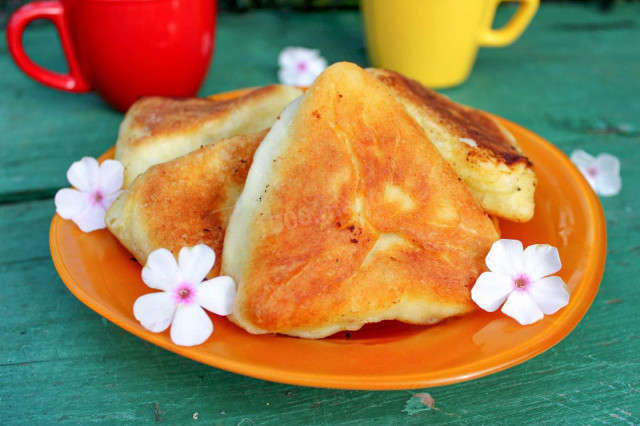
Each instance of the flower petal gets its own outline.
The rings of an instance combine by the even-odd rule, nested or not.
[[[308,73],[314,76],[314,79],[326,68],[328,64],[325,58],[319,55],[319,51],[315,51],[314,57],[310,58],[307,62],[307,69]]]
[[[620,174],[620,162],[618,158],[612,155],[606,153],[602,153],[596,158],[595,165],[598,171],[598,175],[595,181],[595,185],[594,190],[599,194],[603,196],[612,196],[616,195],[620,192],[622,185]]]
[[[585,168],[579,166],[578,168],[581,173],[593,190],[597,193],[596,186],[597,188],[597,180],[595,176],[590,173],[590,169]]]
[[[278,59],[278,63],[280,67],[294,67],[301,61],[305,62],[312,61],[320,57],[320,52],[316,49],[310,49],[302,47],[296,47],[290,46],[284,48],[280,53]]]
[[[97,160],[91,157],[83,157],[80,161],[74,162],[67,171],[67,179],[73,186],[83,192],[91,192],[99,186],[99,165]]]
[[[500,239],[493,244],[486,258],[486,265],[491,271],[505,275],[510,276],[523,272],[523,246],[521,242],[517,240],[505,239]]]
[[[514,286],[512,279],[508,276],[492,272],[483,272],[477,280],[471,292],[472,300],[481,308],[487,311],[492,312],[502,305],[513,290]]]
[[[191,247],[183,247],[179,253],[178,260],[180,271],[184,280],[194,285],[197,285],[201,283],[214,265],[216,256],[214,251],[209,246],[202,244]]]
[[[281,67],[287,67],[294,66],[298,59],[299,48],[293,47],[286,47],[280,51],[278,58],[278,65]]]
[[[79,214],[91,204],[89,195],[75,189],[67,188],[62,188],[56,194],[54,200],[56,207],[56,211],[63,219],[70,219]]]
[[[180,305],[176,311],[170,333],[172,341],[177,345],[186,346],[192,346],[201,344],[209,338],[213,331],[213,325],[210,319],[206,313],[200,306],[194,305]]]
[[[231,314],[236,294],[236,288],[235,283],[231,277],[225,276],[220,276],[204,282],[198,286],[196,301],[201,306],[209,311],[221,316],[225,316]]]
[[[147,262],[142,271],[142,278],[146,285],[152,288],[167,291],[169,291],[175,287],[180,279],[178,266],[172,253],[166,249],[162,248],[154,251],[148,257]]]
[[[89,204],[85,209],[71,218],[71,219],[82,231],[86,233],[101,229],[106,228],[105,217],[105,210],[99,205]]]
[[[590,154],[582,150],[579,149],[572,152],[570,158],[572,162],[576,165],[589,184],[595,191],[596,185],[596,177],[592,174],[591,170],[595,164],[596,158]]]
[[[293,86],[301,86],[302,79],[300,79],[297,73],[287,69],[282,69],[278,71],[278,81],[282,84]]]
[[[568,304],[570,295],[567,287],[562,279],[556,276],[551,276],[543,278],[531,283],[528,291],[530,296],[541,310],[545,314],[549,315],[553,314]]]
[[[595,157],[582,150],[575,150],[571,155],[571,159],[581,172],[597,194],[604,196],[611,196],[616,195],[620,192],[622,185],[620,174],[620,162],[618,158],[608,153],[603,153]]]
[[[167,329],[171,323],[177,306],[170,294],[163,292],[157,292],[144,295],[138,298],[134,304],[133,309],[135,318],[147,329],[153,332],[161,332]]]
[[[124,169],[122,165],[119,161],[108,159],[101,164],[99,170],[99,188],[104,196],[110,195],[120,190],[123,184],[123,175]]]
[[[119,190],[118,191],[108,194],[104,194],[103,197],[101,204],[105,211],[106,211],[110,208],[113,203],[120,195],[120,194],[125,191]]]
[[[577,149],[571,153],[570,158],[573,163],[580,168],[587,168],[592,166],[595,162],[595,157],[581,149]]]
[[[547,244],[536,244],[527,247],[524,252],[523,259],[523,263],[524,271],[532,282],[548,275],[555,273],[561,269],[561,262],[558,251],[556,248]]]
[[[310,86],[321,72],[315,72],[308,70],[304,72],[299,72],[294,70],[288,69],[281,69],[278,73],[279,81],[283,84],[302,87],[306,86]]]
[[[315,49],[309,49],[301,47],[288,47],[281,50],[278,60],[279,66],[278,77],[281,83],[290,85],[301,86],[310,86],[320,73],[327,67],[327,60],[321,56],[319,51]]]
[[[505,314],[517,320],[522,325],[528,325],[538,321],[544,317],[542,310],[537,305],[527,292],[523,291],[513,291],[507,299],[501,310]]]
[[[620,163],[619,159],[615,156],[607,153],[601,153],[596,157],[595,161],[595,165],[599,171],[603,172],[607,171],[616,174],[620,173]]]

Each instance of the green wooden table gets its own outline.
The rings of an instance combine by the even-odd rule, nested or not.
[[[618,4],[610,13],[602,13],[593,6],[545,4],[521,39],[509,48],[481,50],[473,74],[462,87],[443,91],[454,99],[497,114],[529,128],[569,153],[578,147],[592,153],[608,152],[621,158],[623,191],[615,197],[601,199],[608,225],[608,258],[599,293],[586,316],[570,335],[553,348],[524,364],[474,381],[430,389],[370,392],[308,388],[262,381],[205,366],[159,348],[120,329],[82,304],[67,290],[52,265],[48,242],[49,225],[54,211],[53,196],[58,188],[67,186],[65,173],[70,164],[85,155],[98,156],[114,143],[122,114],[107,108],[95,94],[64,94],[38,85],[16,70],[3,41],[0,49],[0,343],[0,424],[107,423],[297,424],[302,423],[393,424],[413,423],[490,424],[499,423],[640,424],[640,332],[638,308],[640,301],[640,191],[640,4]],[[348,60],[367,66],[359,14],[355,11],[302,14],[272,11],[220,16],[215,59],[201,94],[275,82],[278,52],[288,44],[318,48],[329,61]],[[41,63],[62,71],[65,67],[53,26],[41,25],[30,28],[24,39],[29,52]],[[415,393],[430,394],[433,407],[420,403]],[[504,18],[509,8],[499,11]]]

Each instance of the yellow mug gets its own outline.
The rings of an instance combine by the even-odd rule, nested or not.
[[[361,0],[361,10],[363,14],[368,54],[373,66],[393,70],[415,79],[427,86],[437,88],[451,87],[463,83],[471,72],[479,46],[505,46],[515,41],[523,32],[537,11],[540,0],[506,0],[520,2],[516,12],[507,24],[499,29],[492,29],[496,9],[503,0]]]

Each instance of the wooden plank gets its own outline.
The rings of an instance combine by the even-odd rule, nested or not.
[[[0,424],[117,423],[294,424],[555,424],[640,423],[640,327],[637,320],[640,237],[639,222],[640,104],[638,100],[640,52],[632,40],[640,39],[640,4],[620,4],[609,14],[599,14],[595,8],[572,5],[544,5],[530,28],[516,44],[502,49],[483,49],[471,79],[461,87],[444,91],[455,99],[483,108],[522,124],[557,144],[566,154],[579,147],[593,153],[608,151],[620,157],[622,164],[623,191],[615,197],[601,199],[608,226],[608,261],[599,293],[587,316],[567,338],[545,353],[521,365],[475,381],[431,389],[378,392],[328,390],[285,385],[248,378],[193,362],[154,346],[127,333],[91,311],[66,290],[50,260],[47,235],[54,208],[51,197],[57,188],[66,185],[64,174],[69,164],[83,155],[97,155],[113,143],[121,115],[106,108],[95,95],[71,95],[44,88],[22,76],[12,65],[7,55],[0,55],[0,200],[0,334]],[[221,17],[214,65],[204,88],[205,93],[270,82],[275,78],[275,57],[282,46],[294,44],[320,48],[331,61],[346,59],[364,63],[358,14],[351,12],[303,15],[261,12]],[[50,28],[35,29],[30,42],[44,56],[42,61],[57,61],[46,52],[52,44]],[[335,32],[321,38],[325,28],[335,28]]]
[[[50,195],[58,188],[67,184],[65,174],[70,164],[85,155],[97,156],[115,142],[121,115],[108,108],[93,94],[74,94],[59,91],[42,86],[22,74],[12,60],[7,50],[4,36],[0,45],[0,126],[0,141],[2,148],[0,159],[0,202],[32,197]],[[52,24],[29,25],[24,37],[25,48],[34,61],[58,72],[64,72],[66,67],[57,36]]]

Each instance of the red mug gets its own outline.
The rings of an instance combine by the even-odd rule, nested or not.
[[[216,0],[60,0],[56,1],[38,1],[24,5],[13,14],[7,27],[8,47],[16,63],[28,76],[41,83],[57,89],[73,92],[95,91],[108,103],[118,110],[124,111],[140,97],[149,95],[172,96],[194,96],[205,79],[213,52],[217,7]],[[65,74],[53,72],[36,64],[26,55],[22,43],[22,35],[28,24],[37,19],[48,19],[54,23],[59,33],[69,72]]]

